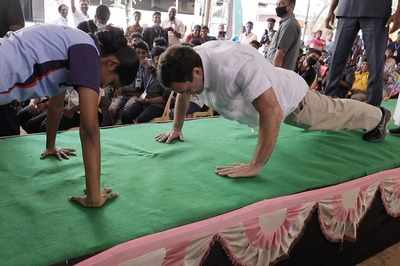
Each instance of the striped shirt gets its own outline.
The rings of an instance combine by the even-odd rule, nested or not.
[[[65,91],[65,86],[82,87],[86,87],[94,90],[98,92],[100,85],[100,57],[94,41],[90,36],[79,30],[67,27],[52,25],[41,25],[23,29],[14,33],[8,38],[2,39],[0,43],[0,105],[4,105],[14,100],[23,101],[34,98],[59,95]]]

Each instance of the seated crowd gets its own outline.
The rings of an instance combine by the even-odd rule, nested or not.
[[[363,42],[358,35],[353,45],[351,56],[348,58],[341,82],[339,84],[341,91],[340,98],[350,98],[365,102],[367,101],[368,82],[369,76],[368,63]],[[332,52],[322,39],[320,42],[311,41],[307,48],[307,52],[301,51],[297,63],[296,72],[303,77],[312,89],[324,92],[329,68],[329,62]],[[400,90],[400,60],[396,59],[395,54],[397,55],[393,43],[389,37],[389,40],[385,55],[383,99],[386,100],[398,97]],[[321,30],[316,33],[318,39],[320,38]],[[400,44],[400,33],[397,40]]]
[[[144,123],[152,121],[166,121],[173,118],[174,93],[165,89],[157,79],[156,72],[159,57],[169,46],[179,43],[193,47],[214,40],[225,40],[227,36],[223,25],[219,25],[217,37],[210,36],[208,27],[204,25],[194,25],[191,32],[186,34],[187,30],[185,25],[176,18],[176,7],[170,7],[168,14],[168,18],[163,22],[161,12],[154,12],[152,16],[152,25],[145,27],[141,26],[141,14],[138,10],[133,13],[134,23],[126,28],[125,35],[129,46],[134,48],[140,61],[140,67],[136,75],[136,79],[132,84],[116,89],[102,88],[99,97],[99,105],[98,112],[100,126],[111,126],[119,124],[131,124]],[[329,65],[329,61],[333,50],[332,34],[328,32],[326,42],[322,37],[322,31],[317,31],[310,42],[302,46],[294,69],[307,83],[312,90],[324,91]],[[368,78],[368,66],[361,38],[357,38],[354,43],[351,56],[348,58],[343,77],[339,85],[343,89],[340,97],[355,99],[361,101],[367,101]],[[28,133],[46,132],[47,115],[47,98],[30,100],[30,102],[13,104],[11,108],[17,109],[16,123]],[[385,85],[384,92],[384,99],[396,98],[400,90],[400,34],[395,42],[389,40],[386,56],[384,76]],[[110,16],[110,9],[104,5],[99,5],[96,9],[95,17],[90,20],[87,14],[87,0],[80,0],[80,9],[73,6],[74,21],[77,28],[88,33],[93,34],[107,27]],[[275,19],[269,17],[267,29],[259,41],[256,34],[252,32],[253,22],[247,22],[241,35],[232,38],[233,41],[252,46],[267,57],[272,47],[277,41],[277,35],[274,29]],[[79,106],[78,95],[74,89],[68,88],[65,98],[65,107],[59,130],[65,130],[79,126]],[[194,96],[187,111],[187,118],[215,114],[212,110],[208,110],[207,106],[200,106],[198,99]],[[58,9],[60,17],[55,23],[67,25],[68,6],[61,4]],[[15,124],[11,130],[1,129],[0,136],[19,134]]]

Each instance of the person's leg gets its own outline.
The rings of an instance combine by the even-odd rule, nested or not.
[[[27,129],[26,130],[26,125],[30,119],[41,113],[39,112],[31,106],[27,106],[25,107],[24,107],[17,112],[17,118],[19,123],[24,130],[29,133]]]
[[[196,112],[200,112],[201,110],[201,108],[197,103],[191,102],[190,101],[188,109],[186,113],[186,115],[190,115]]]
[[[349,129],[347,130],[363,129],[369,132],[376,128],[380,123],[382,119],[382,113],[381,109],[372,105],[354,100],[348,99],[335,99],[318,93],[311,90],[309,90],[307,94],[296,110],[288,116],[285,122],[308,130],[336,130]]]
[[[113,98],[110,105],[108,109],[110,115],[111,125],[114,125],[118,120],[119,115],[122,107],[125,105],[128,100],[128,97],[122,96],[118,96],[114,98]]]
[[[46,111],[46,116],[44,116],[40,125],[40,131],[38,132],[47,132],[48,122],[47,112]]]
[[[43,112],[30,119],[26,124],[25,128],[24,128],[27,133],[36,133],[45,132],[47,127],[47,111],[43,111]]]
[[[19,125],[17,117],[17,110],[13,107],[10,105],[6,105],[8,106],[1,106],[0,109],[0,136],[3,137],[8,136],[19,135],[20,133],[19,129]]]
[[[360,25],[363,35],[364,46],[365,46],[367,57],[369,70],[368,91],[368,103],[376,106],[380,106],[383,96],[383,87],[384,85],[383,76],[385,60],[385,52],[387,44],[388,36],[388,30],[386,27],[386,23],[387,19],[379,18],[365,18],[360,20]]]
[[[143,110],[143,104],[141,103],[136,102],[136,100],[135,98],[131,98],[125,105],[121,112],[121,120],[122,124],[132,124],[133,122],[133,120],[135,120]]]
[[[99,120],[99,125],[102,126],[111,126],[113,121],[112,122],[111,114],[109,110],[112,100],[112,90],[108,89],[106,90],[105,91],[105,95],[101,97],[100,104],[99,102],[99,107],[101,110],[101,120]]]
[[[5,105],[7,106],[0,106],[0,136],[6,136],[19,135],[20,133],[20,129],[17,117],[17,112],[15,108],[10,105]]]
[[[324,93],[327,95],[337,97],[341,96],[343,93],[339,91],[340,89],[338,85],[342,78],[346,63],[351,51],[351,49],[360,27],[357,19],[347,18],[339,18],[338,22],[338,26],[336,34],[334,51],[330,61],[329,70],[326,87]]]
[[[356,93],[351,96],[351,99],[356,100],[363,102],[366,102],[368,100],[368,96],[367,93],[359,92],[360,93]]]
[[[102,127],[103,123],[104,117],[103,113],[99,110],[98,113],[98,121],[99,127]],[[79,126],[80,124],[80,115],[79,113],[77,119],[79,119]]]
[[[71,117],[68,117],[64,115],[62,117],[60,121],[59,128],[58,130],[67,130],[75,127],[79,127],[80,125],[80,115],[77,113],[73,113],[75,114]]]
[[[136,119],[136,122],[139,123],[143,123],[148,122],[155,118],[162,116],[164,109],[162,106],[156,105],[148,105],[148,106],[144,108],[144,109]]]

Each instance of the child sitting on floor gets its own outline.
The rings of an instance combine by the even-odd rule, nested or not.
[[[352,87],[348,93],[348,95],[351,99],[358,100],[363,102],[367,101],[368,97],[367,95],[368,85],[368,79],[369,75],[368,68],[368,64],[366,60],[364,60],[360,66],[360,70],[355,72],[355,79],[353,83]]]

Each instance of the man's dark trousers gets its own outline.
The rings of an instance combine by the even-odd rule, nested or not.
[[[386,27],[387,18],[356,18],[340,17],[338,21],[338,26],[335,41],[335,47],[330,66],[325,94],[331,96],[336,97],[340,95],[340,88],[339,83],[342,78],[342,74],[344,70],[347,59],[351,54],[351,50],[354,41],[360,29],[361,29],[369,67],[368,94],[368,103],[379,107],[382,100],[383,88],[383,74],[385,59],[385,54],[388,38],[388,31]]]

